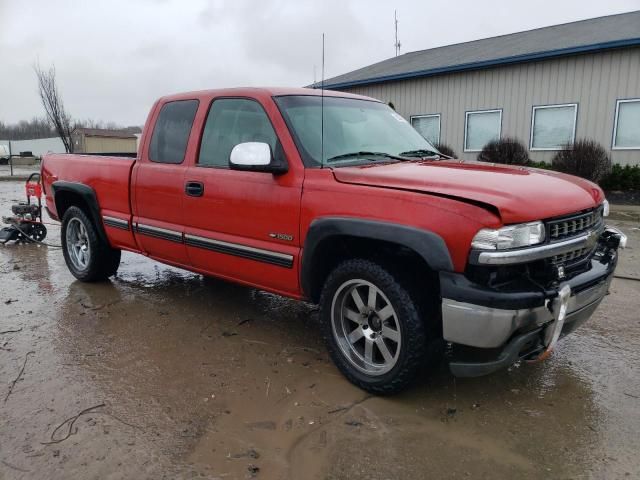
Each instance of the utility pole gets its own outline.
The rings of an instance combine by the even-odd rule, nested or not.
[[[10,176],[13,176],[13,165],[12,154],[11,141],[9,141],[9,156],[10,172]]]
[[[398,38],[398,27],[397,10],[394,10],[394,14],[395,32],[395,41],[394,45],[395,49],[395,56],[398,56],[400,53],[401,44]]]

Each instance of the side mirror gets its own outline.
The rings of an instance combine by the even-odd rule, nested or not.
[[[237,145],[232,149],[229,160],[230,168],[237,170],[248,171],[268,172],[276,174],[283,173],[287,171],[286,165],[277,165],[275,161],[269,144],[261,142],[246,142]]]

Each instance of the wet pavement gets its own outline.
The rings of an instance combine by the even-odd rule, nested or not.
[[[331,363],[321,342],[316,307],[157,264],[141,256],[125,254],[117,277],[104,284],[82,284],[68,273],[60,249],[31,245],[10,245],[0,248],[0,479],[238,478],[280,479],[553,478],[640,478],[640,282],[618,277],[593,319],[563,341],[551,359],[541,364],[526,364],[480,379],[454,379],[443,365],[423,374],[417,385],[404,394],[390,398],[371,397],[346,382]],[[629,248],[623,252],[619,273],[627,277],[640,276],[640,233],[637,223],[614,222],[630,235]],[[0,207],[8,212],[12,199],[22,199],[22,182],[1,182]],[[49,242],[59,243],[59,228],[50,225]]]

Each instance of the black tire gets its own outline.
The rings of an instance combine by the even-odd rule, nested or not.
[[[325,343],[334,362],[338,368],[348,380],[365,391],[379,395],[388,395],[397,393],[407,388],[415,378],[427,355],[427,330],[420,316],[421,310],[410,294],[409,285],[403,285],[401,275],[392,273],[379,264],[369,260],[359,259],[351,259],[339,264],[329,275],[323,288],[320,301],[320,315]],[[354,357],[353,353],[345,353],[350,348],[346,338],[339,339],[340,334],[334,326],[332,314],[337,318],[338,304],[344,305],[348,300],[338,300],[349,296],[343,292],[346,284],[361,280],[375,286],[386,298],[394,310],[394,322],[398,324],[398,329],[401,340],[396,346],[394,363],[388,362],[392,367],[386,372],[382,369],[382,373],[370,374],[355,366],[349,356]],[[362,336],[362,343],[367,340]],[[343,318],[342,309],[339,316]]]
[[[80,207],[72,206],[66,210],[62,220],[61,239],[65,261],[72,275],[79,280],[86,282],[93,282],[105,280],[116,273],[120,263],[121,251],[110,247],[99,235],[95,225],[86,213]],[[70,224],[79,225],[77,221],[83,226],[86,232],[85,239],[88,250],[86,265],[81,265],[71,257],[75,254],[70,250],[73,247],[68,244],[67,235]]]

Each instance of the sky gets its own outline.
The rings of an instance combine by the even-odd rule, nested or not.
[[[33,68],[36,63],[45,68],[55,64],[58,85],[67,109],[73,118],[99,120],[124,125],[143,125],[150,107],[157,97],[176,92],[213,88],[248,86],[304,86],[321,77],[321,37],[325,33],[325,77],[329,78],[394,56],[394,9],[398,12],[401,53],[419,50],[578,20],[640,9],[640,0],[538,0],[534,2],[507,0],[459,0],[444,2],[421,0],[315,0],[122,0],[103,1],[59,0],[0,0],[0,121],[8,123],[43,115]]]

